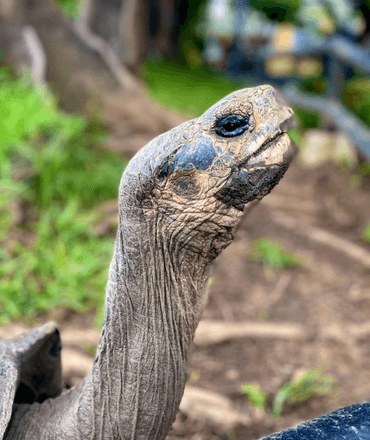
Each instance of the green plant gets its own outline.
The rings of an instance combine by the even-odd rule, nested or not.
[[[301,83],[300,88],[303,92],[311,94],[319,94],[319,95],[324,93],[327,85],[327,80],[322,76],[316,76],[312,78],[306,79]]]
[[[358,187],[363,184],[365,178],[369,179],[367,178],[370,174],[370,163],[366,162],[360,163],[355,173],[351,176],[350,180],[350,184],[355,187]]]
[[[363,230],[362,234],[362,238],[364,242],[369,243],[370,243],[370,223],[368,224],[367,224]]]
[[[297,146],[297,147],[302,148],[304,142],[303,137],[300,131],[296,129],[290,129],[289,131],[288,129],[288,134],[291,139]]]
[[[368,125],[370,125],[370,115],[368,110],[370,105],[370,80],[367,78],[357,78],[348,82],[343,96],[343,100],[346,106],[351,109],[354,113]]]
[[[189,381],[190,383],[194,383],[198,381],[200,377],[200,373],[197,371],[193,371],[190,376]]]
[[[55,1],[61,9],[63,13],[67,16],[71,18],[76,18],[80,15],[81,11],[80,12],[81,5],[81,1],[77,0],[55,0]]]
[[[322,122],[321,117],[318,113],[311,111],[306,110],[302,108],[294,108],[294,111],[300,127],[304,129],[309,129],[318,128],[322,126]]]
[[[303,402],[314,396],[328,394],[332,391],[335,384],[335,380],[332,377],[323,375],[320,368],[312,368],[293,381],[287,383],[282,386],[276,395],[273,404],[273,415],[278,418],[282,412],[284,403],[288,401],[291,402]]]
[[[261,390],[259,385],[253,384],[246,384],[242,385],[242,390],[248,397],[248,398],[252,405],[256,406],[257,408],[264,409],[266,406],[268,395]]]
[[[252,260],[262,262],[267,268],[278,271],[288,267],[293,267],[299,264],[299,258],[293,254],[288,252],[284,250],[281,244],[274,242],[267,238],[263,237],[258,239],[251,243],[249,255]]]
[[[196,67],[183,66],[173,61],[166,60],[147,62],[141,71],[141,75],[148,86],[148,92],[151,97],[167,108],[181,112],[191,116],[199,116],[213,104],[226,95],[242,87],[248,87],[243,83],[231,82],[219,76],[204,65]]]
[[[118,185],[125,163],[119,156],[108,152],[102,148],[106,136],[104,127],[93,121],[88,121],[81,116],[67,114],[58,108],[56,99],[47,88],[34,89],[25,78],[16,78],[9,69],[1,68],[0,73],[0,192],[0,260],[0,321],[23,317],[31,317],[37,313],[58,306],[64,306],[80,312],[92,309],[102,310],[107,271],[113,245],[113,237],[98,237],[93,226],[101,215],[95,203],[116,198]]]
[[[368,162],[364,162],[359,165],[358,173],[362,176],[369,176],[370,174],[370,163]]]
[[[96,347],[89,344],[88,344],[83,347],[83,348],[86,353],[91,355],[95,355],[96,351]]]
[[[301,0],[283,0],[279,1],[275,0],[251,0],[250,4],[254,8],[262,13],[266,15],[266,17],[272,20],[281,22],[285,21],[294,22],[295,20],[295,15],[301,6]]]

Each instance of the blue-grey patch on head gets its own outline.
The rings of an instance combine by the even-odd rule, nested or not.
[[[234,158],[231,156],[227,155],[223,157],[222,158],[222,159],[225,164],[230,167],[233,166],[234,162]],[[230,151],[229,152],[230,154]]]
[[[241,179],[247,179],[249,173],[245,170],[241,170],[239,175]]]
[[[198,133],[193,142],[186,145],[174,156],[171,162],[171,171],[195,168],[200,170],[204,170],[210,167],[217,155],[214,146],[213,141],[211,137],[202,133]]]
[[[182,135],[181,135],[184,140],[188,140],[192,135],[191,134],[189,131],[186,130],[182,132]]]
[[[258,131],[259,132],[255,133],[251,139],[252,142],[256,141],[259,137],[260,136],[260,132]]]
[[[224,166],[223,159],[224,158],[220,159],[222,158],[217,158],[213,163],[211,169],[210,169],[211,171],[218,168],[222,166]]]

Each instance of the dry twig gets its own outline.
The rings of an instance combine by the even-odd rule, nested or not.
[[[47,58],[43,45],[39,37],[35,28],[31,25],[23,26],[22,32],[22,36],[24,40],[30,60],[31,77],[35,84],[39,84],[43,85],[46,84]]]
[[[362,265],[370,269],[370,253],[362,247],[355,244],[332,233],[317,227],[315,227],[287,215],[279,213],[276,213],[270,218],[276,223],[298,234],[303,235],[312,240],[318,243],[326,245],[345,254],[349,257],[357,261]]]
[[[120,85],[128,91],[138,93],[144,94],[144,89],[140,82],[136,78],[121,62],[111,46],[101,37],[90,30],[87,23],[83,20],[73,22],[73,29],[77,36],[82,40],[84,44],[92,50],[98,53],[104,61]]]
[[[194,340],[195,344],[200,346],[219,343],[227,340],[239,338],[268,338],[275,339],[304,340],[308,337],[308,333],[303,325],[286,322],[284,323],[271,323],[249,322],[232,322],[214,321],[202,320],[197,329]]]

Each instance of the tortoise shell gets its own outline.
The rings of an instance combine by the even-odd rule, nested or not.
[[[0,439],[4,437],[14,409],[14,404],[25,403],[42,402],[50,397],[57,397],[63,390],[61,371],[61,344],[59,332],[55,323],[51,322],[38,327],[12,339],[0,341]]]

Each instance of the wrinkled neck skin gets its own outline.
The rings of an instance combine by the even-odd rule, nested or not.
[[[191,343],[203,309],[204,295],[211,259],[209,255],[210,240],[209,233],[202,241],[202,234],[187,229],[180,224],[170,232],[158,211],[148,219],[141,210],[134,208],[125,210],[121,208],[119,227],[107,285],[105,320],[93,368],[85,380],[79,386],[57,398],[47,400],[43,404],[19,405],[10,427],[10,438],[32,439],[126,439],[137,440],[165,438],[175,418],[182,396],[186,378],[187,351]],[[229,227],[223,239],[222,249],[232,240]],[[220,238],[220,230],[214,233]],[[222,250],[217,249],[214,255]]]
[[[97,423],[103,423],[107,438],[138,439],[164,439],[174,420],[181,400],[186,379],[187,350],[193,339],[201,314],[209,264],[205,259],[186,248],[178,249],[176,234],[182,234],[181,230],[176,231],[169,237],[168,232],[160,227],[164,224],[158,214],[148,221],[140,213],[141,220],[134,222],[131,214],[128,219],[122,218],[118,233],[114,255],[111,265],[107,288],[105,324],[92,375],[92,382],[97,387],[93,397],[95,404],[106,408],[107,416]],[[108,395],[114,401],[109,404],[107,399]]]

